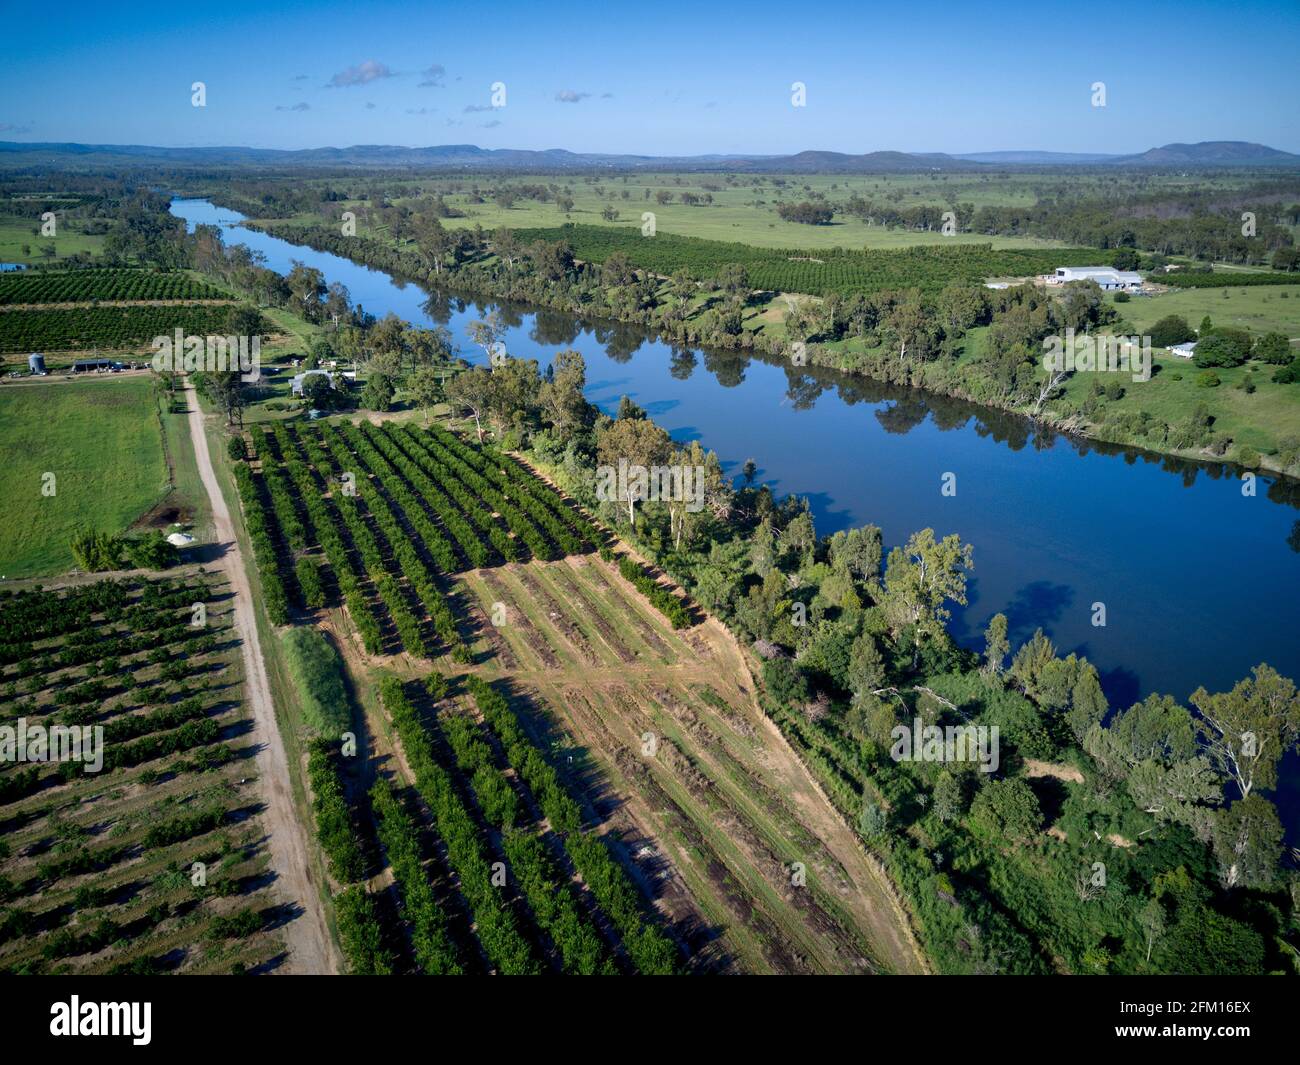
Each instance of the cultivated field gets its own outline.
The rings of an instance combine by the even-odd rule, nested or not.
[[[232,628],[231,589],[219,578],[193,569],[165,580],[123,579],[78,583],[57,591],[29,590],[0,594],[0,694],[5,726],[102,726],[102,769],[90,773],[76,760],[57,765],[7,760],[0,771],[0,967],[11,972],[145,973],[162,972],[217,973],[271,971],[284,960],[279,926],[290,916],[273,890],[253,761],[256,743],[243,701],[239,643]]]
[[[594,811],[628,839],[644,877],[658,881],[661,903],[682,931],[695,966],[751,972],[913,972],[919,965],[885,883],[756,704],[753,682],[734,640],[716,620],[675,632],[611,566],[589,555],[553,562],[475,571],[460,578],[494,642],[495,655],[487,669],[499,675],[535,731],[558,745],[561,763],[595,774],[587,796]],[[494,611],[504,622],[490,626]]]
[[[0,274],[0,305],[81,303],[91,301],[224,300],[230,298],[219,289],[182,271],[154,271],[109,268],[105,269],[70,271],[25,271]]]
[[[309,713],[306,773],[347,966],[357,972],[911,971],[919,967],[902,915],[850,829],[839,820],[754,701],[752,682],[734,642],[629,557],[592,553],[606,535],[517,462],[436,428],[364,423],[275,423],[253,431],[256,459],[235,469],[268,610],[280,623],[309,624],[327,649],[309,651],[313,675],[334,669],[349,696],[344,717]]]

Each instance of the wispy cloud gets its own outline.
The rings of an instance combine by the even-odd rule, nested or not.
[[[555,98],[556,102],[575,104],[586,98],[590,97],[592,93],[570,90],[563,90],[556,93]]]
[[[495,109],[490,105],[475,105],[471,104],[466,106],[463,111],[463,113],[474,113],[489,112]]]
[[[368,101],[364,104],[366,110],[372,110],[376,108],[376,103]]]
[[[437,108],[422,107],[417,109],[406,109],[406,113],[412,115],[428,115],[436,112]]]
[[[419,83],[419,87],[431,87],[440,88],[445,87],[446,69],[442,64],[435,63],[421,73],[424,80]]]
[[[494,119],[480,124],[480,128],[489,129],[498,127],[503,123],[498,119]]]
[[[24,134],[30,132],[33,128],[31,123],[15,123],[5,122],[0,124],[0,133],[15,133]]]
[[[295,81],[304,81],[309,80],[310,76],[306,74],[300,74],[295,76],[292,80]]]
[[[392,77],[393,73],[385,64],[372,60],[366,60],[360,64],[351,66],[333,75],[325,87],[347,87],[367,84],[377,80]]]
[[[300,102],[290,106],[278,105],[274,108],[278,111],[291,112],[304,112],[310,110],[310,105],[305,102]]]

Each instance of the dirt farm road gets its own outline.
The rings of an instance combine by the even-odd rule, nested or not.
[[[254,733],[260,744],[256,759],[259,783],[267,806],[262,819],[268,834],[271,865],[277,876],[282,902],[301,906],[301,911],[283,926],[289,956],[280,971],[289,974],[332,974],[342,969],[322,911],[318,889],[311,872],[303,828],[298,820],[292,794],[286,754],[277,724],[255,618],[251,590],[230,513],[213,471],[202,414],[192,382],[185,381],[189,426],[199,473],[210,502],[214,528],[214,542],[225,547],[218,564],[226,575],[234,594],[234,625],[241,644],[245,679],[245,697],[254,717]]]

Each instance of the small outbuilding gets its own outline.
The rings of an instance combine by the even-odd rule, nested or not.
[[[38,376],[44,376],[47,372],[43,354],[39,353],[31,353],[29,356],[29,369],[32,374]]]
[[[1186,342],[1175,345],[1171,345],[1168,349],[1170,354],[1181,358],[1192,359],[1195,353],[1196,342]]]

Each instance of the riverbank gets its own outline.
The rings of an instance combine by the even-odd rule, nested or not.
[[[883,530],[886,545],[900,544],[915,530],[930,527],[976,545],[977,574],[968,605],[953,612],[952,632],[964,646],[976,647],[992,614],[1007,613],[1013,639],[1023,641],[1041,624],[1060,647],[1085,655],[1098,666],[1111,702],[1124,706],[1156,690],[1185,698],[1199,685],[1228,687],[1263,658],[1291,676],[1300,675],[1300,649],[1288,636],[1300,622],[1300,602],[1288,591],[1300,581],[1300,555],[1292,549],[1297,515],[1294,482],[1260,480],[1255,496],[1244,496],[1230,466],[1199,463],[1069,436],[1001,411],[812,365],[797,368],[771,355],[664,345],[640,327],[598,321],[527,305],[434,289],[433,295],[386,272],[240,227],[241,217],[204,201],[177,200],[172,210],[192,225],[220,225],[228,243],[245,243],[283,274],[298,260],[347,287],[354,303],[381,317],[389,313],[424,327],[442,326],[472,362],[485,359],[470,333],[493,305],[499,308],[508,353],[545,364],[559,349],[579,350],[587,366],[586,398],[611,416],[628,394],[680,443],[697,439],[719,454],[728,477],[738,477],[745,459],[755,459],[757,483],[807,499],[820,535],[873,522]],[[1249,568],[1214,563],[1227,548],[1253,560]],[[1106,627],[1093,626],[1089,606],[1098,600],[1109,605]],[[956,495],[941,491],[948,472],[956,476]]]
[[[707,294],[696,294],[680,309],[671,301],[672,280],[655,281],[655,308],[633,300],[596,302],[594,292],[586,292],[581,303],[561,287],[530,284],[512,267],[504,277],[489,270],[491,260],[454,266],[430,265],[419,253],[362,237],[346,237],[319,226],[308,227],[263,220],[244,220],[243,225],[274,237],[346,258],[359,265],[389,270],[422,285],[447,286],[472,295],[531,303],[578,315],[592,315],[640,327],[671,344],[701,345],[773,356],[797,367],[812,365],[925,391],[1026,417],[1043,425],[1101,443],[1122,445],[1195,462],[1228,463],[1239,472],[1268,472],[1294,481],[1300,472],[1300,402],[1288,402],[1285,393],[1300,385],[1276,385],[1255,367],[1218,370],[1218,387],[1203,388],[1196,370],[1177,357],[1157,356],[1153,380],[1134,385],[1125,377],[1122,390],[1092,397],[1093,416],[1084,415],[1092,383],[1081,373],[1067,381],[1055,410],[1050,402],[1035,414],[1031,403],[1002,400],[979,378],[974,386],[966,380],[966,370],[981,357],[987,330],[977,328],[964,332],[955,358],[916,363],[893,358],[881,345],[869,346],[858,337],[829,343],[797,342],[786,333],[784,311],[814,297],[772,292],[749,304],[737,322],[719,327],[718,312]],[[1209,424],[1200,424],[1200,405],[1208,412]],[[1193,439],[1191,446],[1176,446],[1179,439]]]

